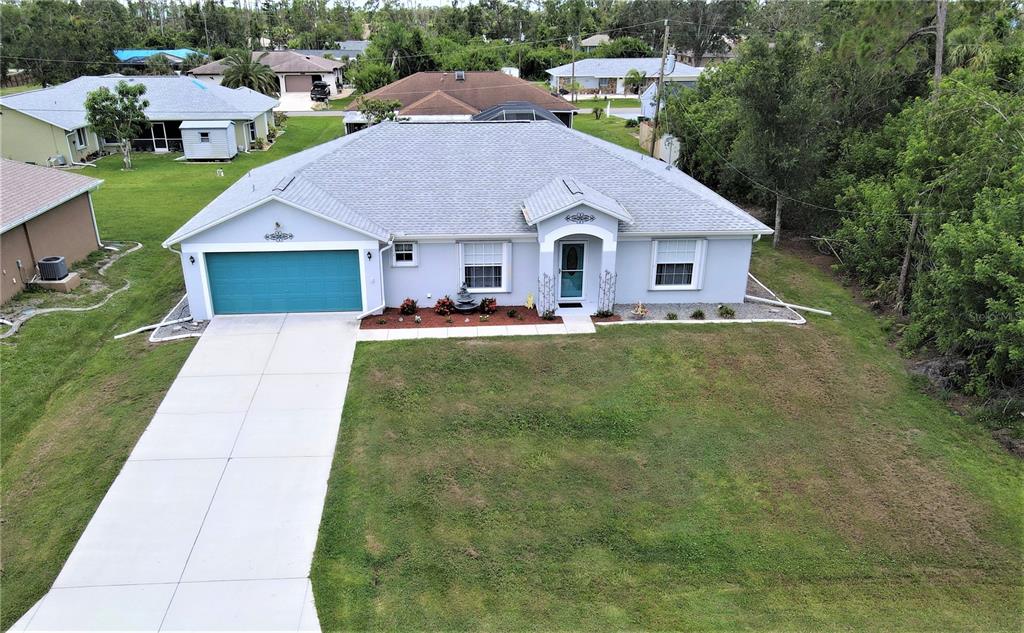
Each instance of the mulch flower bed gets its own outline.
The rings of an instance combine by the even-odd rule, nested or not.
[[[615,322],[622,321],[622,316],[615,314],[605,317],[600,317],[595,315],[591,315],[591,320],[596,323],[609,322]]]
[[[402,315],[397,308],[386,308],[382,315],[371,315],[362,320],[360,329],[386,329],[454,327],[495,326],[549,324],[562,324],[561,316],[548,320],[541,318],[534,309],[528,309],[522,306],[499,306],[494,314],[488,315],[486,320],[481,320],[482,313],[461,314],[453,313],[448,317],[436,314],[429,308],[420,308],[415,315]],[[508,317],[508,310],[516,309],[517,317]],[[421,318],[420,324],[415,321],[416,315]]]

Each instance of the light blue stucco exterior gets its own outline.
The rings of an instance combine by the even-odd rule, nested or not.
[[[642,236],[618,231],[623,221],[584,204],[557,213],[535,224],[536,233],[510,236],[451,237],[395,237],[394,242],[414,242],[416,251],[415,266],[396,264],[393,245],[277,200],[269,200],[181,241],[181,261],[192,314],[198,321],[214,317],[205,258],[209,252],[277,252],[311,250],[352,250],[358,253],[364,313],[379,312],[384,306],[395,307],[408,297],[429,309],[440,296],[454,296],[462,282],[461,243],[475,241],[508,243],[506,286],[502,292],[484,291],[477,296],[495,297],[500,305],[522,305],[529,293],[538,298],[538,279],[545,273],[552,277],[557,289],[562,243],[579,241],[585,245],[583,297],[579,301],[588,309],[597,309],[600,277],[607,271],[616,274],[615,303],[739,303],[745,296],[752,245],[752,235],[672,235]],[[653,248],[656,239],[697,239],[700,245],[693,289],[658,290],[652,287]],[[275,233],[291,235],[279,241],[267,238]]]

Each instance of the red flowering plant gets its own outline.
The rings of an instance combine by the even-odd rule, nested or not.
[[[434,307],[434,312],[439,315],[444,316],[449,316],[454,312],[455,308],[454,301],[449,296],[445,295],[437,300]]]
[[[402,315],[412,315],[416,313],[418,309],[417,301],[411,298],[407,298],[400,304],[399,310]]]
[[[480,303],[479,307],[480,313],[487,315],[494,314],[497,310],[497,302],[495,298],[483,298]]]

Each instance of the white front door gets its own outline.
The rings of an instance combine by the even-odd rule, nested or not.
[[[584,280],[585,242],[562,242],[560,248],[559,287],[559,300],[582,300],[584,296]]]

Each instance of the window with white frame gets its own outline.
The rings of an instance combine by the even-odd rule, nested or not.
[[[702,240],[692,239],[677,239],[673,240],[655,240],[652,245],[654,251],[652,259],[651,284],[652,289],[694,289],[698,287],[700,271],[699,267],[703,246]]]
[[[249,136],[250,142],[256,142],[257,138],[257,130],[256,126],[255,121],[249,121],[247,124],[247,129]]]
[[[200,132],[199,135],[199,139],[200,143],[210,143],[210,133],[208,132]]]
[[[395,242],[393,246],[394,257],[393,262],[394,266],[399,267],[409,267],[417,265],[417,250],[415,242]]]
[[[461,244],[462,280],[470,291],[479,292],[507,292],[507,287],[509,268],[509,242],[466,242]]]
[[[76,130],[76,145],[78,149],[84,149],[87,145],[87,136],[85,128],[80,128]]]

